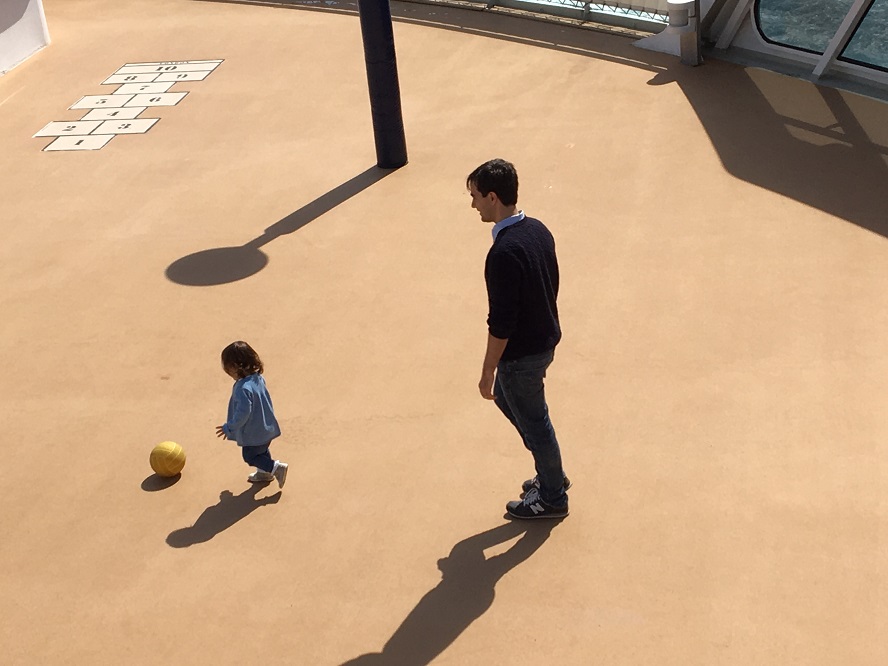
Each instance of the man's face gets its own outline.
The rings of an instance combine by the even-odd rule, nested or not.
[[[492,192],[485,196],[481,194],[473,183],[469,187],[469,191],[472,201],[472,208],[479,211],[482,222],[496,222],[495,218],[495,209],[496,195]]]

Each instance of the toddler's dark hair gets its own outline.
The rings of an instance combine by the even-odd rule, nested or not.
[[[234,370],[239,377],[243,378],[255,373],[263,374],[264,368],[263,363],[255,350],[247,343],[243,341],[235,341],[222,350],[221,357],[223,367]]]

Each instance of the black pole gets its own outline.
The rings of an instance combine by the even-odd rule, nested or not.
[[[358,4],[368,80],[372,119],[377,156],[377,166],[381,168],[399,168],[407,163],[406,142],[401,109],[399,84],[396,61],[392,20],[389,0],[358,0]]]

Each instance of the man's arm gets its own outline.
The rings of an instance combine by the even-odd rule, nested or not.
[[[488,333],[487,347],[482,369],[482,374],[478,386],[482,397],[488,400],[492,400],[495,398],[493,391],[496,368],[508,342],[508,339],[497,338]]]

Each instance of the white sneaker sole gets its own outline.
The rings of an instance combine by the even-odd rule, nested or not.
[[[286,481],[288,470],[288,465],[285,463],[278,463],[273,473],[274,478],[278,481],[279,488],[283,488]]]

